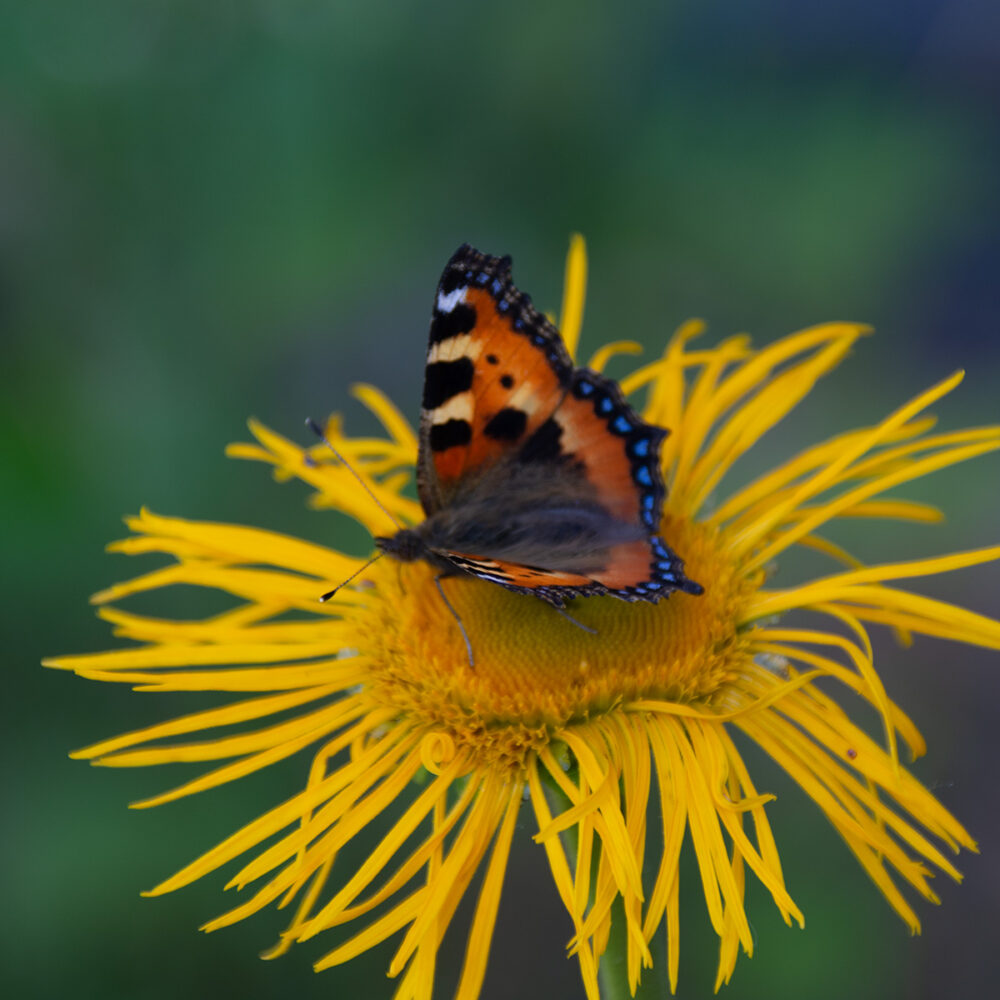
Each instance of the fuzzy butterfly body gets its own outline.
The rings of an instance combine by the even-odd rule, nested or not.
[[[573,597],[609,594],[628,601],[656,601],[675,589],[698,594],[703,588],[685,577],[682,562],[657,535],[665,489],[658,459],[665,430],[646,424],[632,411],[616,383],[586,368],[575,368],[557,330],[512,283],[510,257],[495,258],[464,245],[452,256],[439,282],[431,323],[421,417],[418,462],[418,494],[427,519],[417,526],[376,540],[380,549],[404,561],[424,559],[447,574],[465,573],[543,599],[561,609]]]

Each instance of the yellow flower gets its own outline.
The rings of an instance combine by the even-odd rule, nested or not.
[[[397,998],[430,998],[438,946],[477,871],[482,877],[457,997],[470,1000],[479,994],[516,821],[527,810],[576,933],[570,941],[590,1000],[599,996],[598,969],[614,919],[623,921],[628,983],[635,987],[656,933],[666,933],[668,977],[675,987],[678,967],[678,856],[686,834],[693,843],[709,918],[720,940],[717,988],[754,944],[743,903],[747,868],[766,887],[786,924],[803,918],[785,885],[764,795],[755,785],[732,738],[739,730],[771,756],[824,812],[883,894],[914,932],[920,923],[902,888],[936,901],[929,883],[933,868],[960,878],[943,849],[975,848],[969,834],[899,761],[899,741],[916,757],[925,747],[913,723],[888,696],[874,668],[868,626],[887,625],[903,640],[916,633],[1000,648],[1000,623],[891,584],[1000,558],[999,548],[868,567],[817,532],[837,517],[937,521],[936,509],[884,495],[895,486],[1000,447],[1000,427],[936,434],[925,409],[960,383],[957,373],[871,425],[833,436],[712,504],[730,467],[842,360],[865,330],[845,322],[814,327],[757,350],[742,335],[701,351],[689,346],[702,328],[691,322],[674,334],[662,356],[622,381],[626,394],[645,392],[644,419],[672,430],[661,455],[668,491],[661,533],[706,591],[701,597],[678,592],[656,606],[598,598],[575,601],[572,613],[597,634],[580,631],[544,604],[470,577],[449,581],[449,595],[476,649],[474,667],[428,565],[378,561],[324,606],[316,598],[357,571],[363,560],[262,529],[141,514],[127,521],[135,535],[110,547],[116,552],[168,554],[171,564],[95,595],[98,605],[176,583],[212,588],[231,596],[232,609],[199,620],[169,621],[102,607],[100,614],[136,647],[47,661],[87,678],[131,684],[145,691],[219,691],[237,696],[217,707],[97,744],[73,755],[107,767],[175,762],[226,762],[177,788],[133,805],[146,808],[235,780],[311,745],[316,750],[303,788],[153,889],[152,896],[178,889],[244,854],[250,857],[228,885],[253,893],[204,929],[225,927],[272,903],[296,906],[273,956],[338,924],[358,931],[316,963],[317,970],[337,965],[394,935],[402,935],[388,974],[401,977]],[[384,438],[349,438],[333,417],[326,432],[391,515],[405,524],[421,519],[420,507],[408,494],[417,449],[413,431],[385,396],[364,385],[355,391],[386,427]],[[272,464],[277,480],[299,477],[315,489],[314,507],[345,512],[375,535],[392,527],[358,482],[322,445],[305,449],[252,422],[256,444],[233,445],[228,454]],[[773,563],[792,546],[814,549],[838,568],[797,586],[767,586]],[[573,353],[583,310],[584,250],[577,238],[568,259],[563,334]],[[873,740],[816,681],[828,677],[876,707],[885,735]],[[330,873],[336,853],[355,841],[369,852],[356,871]],[[605,346],[590,363],[597,370],[633,343]],[[659,845],[651,883],[641,882],[648,842]],[[826,624],[811,627],[783,617],[804,609]],[[191,736],[228,727],[233,735]]]

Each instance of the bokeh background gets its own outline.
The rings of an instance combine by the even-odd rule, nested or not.
[[[244,437],[248,414],[304,441],[303,418],[341,409],[357,433],[372,423],[348,392],[352,381],[377,382],[415,419],[431,296],[442,264],[461,241],[514,256],[516,280],[542,305],[557,309],[568,235],[586,234],[592,267],[582,355],[609,339],[636,337],[655,352],[676,323],[693,314],[708,320],[711,340],[748,329],[760,342],[827,318],[867,320],[879,330],[757,452],[765,464],[848,425],[870,421],[959,366],[970,371],[965,385],[936,408],[946,428],[997,420],[1000,379],[1000,8],[986,0],[598,3],[591,0],[505,3],[133,0],[37,0],[0,6],[0,271],[4,694],[2,977],[11,998],[389,997],[388,947],[319,977],[309,964],[326,950],[321,939],[272,964],[256,960],[284,923],[274,912],[206,938],[195,927],[224,908],[219,877],[156,901],[137,894],[298,786],[307,763],[302,757],[242,784],[149,812],[126,812],[124,804],[182,780],[181,771],[91,770],[65,753],[109,734],[208,705],[204,699],[145,696],[38,668],[42,654],[103,649],[114,644],[87,604],[88,594],[143,567],[101,551],[141,503],[165,513],[257,524],[361,549],[334,516],[306,512],[302,488],[272,484],[263,467],[224,460],[223,444]],[[757,957],[740,961],[725,998],[994,996],[1000,890],[1000,827],[996,791],[999,663],[994,655],[925,640],[906,653],[883,641],[878,656],[890,691],[925,730],[931,751],[915,768],[981,841],[982,854],[960,858],[965,885],[939,884],[944,906],[919,905],[925,933],[911,939],[813,806],[764,759],[752,759],[759,785],[780,795],[772,810],[790,889],[808,917],[805,932],[787,929],[756,884],[749,890]],[[581,997],[576,964],[562,957],[569,929],[525,820],[506,889],[484,997]],[[947,507],[944,526],[857,527],[837,538],[878,561],[997,543],[998,461],[987,458],[915,485],[904,494]],[[686,858],[680,997],[710,996],[716,951],[690,858]],[[913,585],[988,613],[999,611],[1000,572],[987,567]],[[197,599],[179,592],[140,605],[164,613],[198,611]],[[440,995],[449,995],[461,960],[457,937],[441,963]]]

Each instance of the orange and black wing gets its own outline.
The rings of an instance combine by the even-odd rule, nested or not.
[[[573,374],[572,362],[555,327],[532,306],[530,297],[520,292],[512,283],[509,257],[492,257],[464,244],[452,257],[440,278],[432,316],[421,416],[418,467],[418,492],[427,515],[446,507],[463,482],[480,474],[523,445],[553,413],[567,393]]]
[[[629,601],[655,601],[676,589],[697,595],[703,588],[685,576],[681,559],[657,536],[665,491],[659,460],[660,447],[666,432],[641,420],[628,405],[616,383],[585,368],[574,371],[568,392],[559,406],[503,468],[505,484],[495,490],[496,521],[483,514],[479,520],[488,522],[481,536],[496,538],[496,547],[481,546],[475,554],[460,549],[446,553],[461,570],[510,588],[535,594],[559,606],[573,597],[607,594]],[[547,490],[530,496],[531,510],[522,510],[523,483],[537,479],[536,467],[543,467]]]
[[[627,600],[655,601],[672,590],[700,593],[702,588],[685,577],[681,560],[657,537],[665,492],[659,450],[666,431],[648,424],[634,413],[615,382],[587,369],[575,369],[557,330],[511,282],[510,258],[489,257],[465,245],[451,258],[439,283],[431,327],[421,423],[418,481],[420,500],[431,522],[426,535],[427,547],[466,573],[544,598],[559,606],[574,596],[608,594]]]
[[[626,600],[655,600],[677,588],[697,595],[703,588],[684,576],[682,560],[658,537],[666,491],[660,464],[660,449],[668,431],[646,423],[631,409],[617,383],[586,368],[574,371],[570,390],[551,420],[559,427],[560,448],[583,474],[595,502],[610,514],[616,524],[636,525],[642,537],[613,541],[605,551],[604,564],[590,573],[593,581],[605,588],[606,592]]]

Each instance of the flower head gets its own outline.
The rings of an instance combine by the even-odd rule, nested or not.
[[[717,986],[730,978],[739,949],[754,948],[743,900],[747,869],[766,887],[786,924],[803,918],[785,884],[764,794],[755,786],[732,736],[740,731],[772,757],[824,812],[894,909],[915,932],[920,924],[904,890],[934,901],[932,869],[960,878],[943,849],[975,848],[969,834],[900,762],[900,742],[915,756],[925,749],[915,725],[889,697],[874,668],[869,628],[876,625],[994,648],[1000,647],[1000,623],[895,586],[893,582],[1000,559],[1000,547],[888,565],[867,566],[819,533],[837,517],[934,521],[939,513],[925,505],[885,496],[895,486],[1000,447],[1000,427],[937,434],[924,410],[961,381],[956,374],[871,425],[836,435],[727,495],[719,485],[733,464],[843,359],[865,330],[844,322],[818,326],[757,350],[742,336],[703,350],[691,347],[701,325],[689,322],[671,338],[662,356],[622,380],[625,394],[645,393],[644,419],[670,429],[661,457],[668,493],[660,532],[706,593],[677,593],[656,605],[592,598],[575,602],[572,614],[596,634],[579,629],[542,603],[471,577],[450,580],[449,599],[477,650],[473,665],[428,565],[382,559],[321,606],[316,598],[360,569],[364,560],[261,529],[160,517],[145,511],[128,521],[134,536],[110,546],[115,552],[167,554],[171,564],[95,595],[101,614],[137,647],[48,661],[88,678],[131,684],[142,690],[226,692],[232,698],[219,706],[97,744],[73,755],[107,766],[220,761],[201,776],[135,806],[157,805],[240,778],[310,746],[315,752],[304,787],[152,890],[165,894],[243,856],[229,886],[250,890],[246,899],[204,928],[221,928],[273,903],[295,907],[273,956],[338,924],[358,930],[315,965],[326,969],[400,934],[389,975],[401,977],[397,998],[430,997],[438,946],[477,871],[483,874],[457,996],[469,1000],[480,992],[516,819],[528,809],[575,932],[568,949],[578,958],[588,998],[598,997],[598,968],[615,918],[625,922],[627,980],[637,984],[655,933],[666,933],[670,984],[678,970],[678,857],[686,834],[692,839],[708,915],[721,942]],[[305,449],[252,422],[256,443],[230,446],[230,455],[270,463],[279,481],[297,477],[314,487],[314,507],[346,512],[375,536],[387,530],[386,516],[416,524],[422,509],[409,495],[417,444],[409,424],[378,391],[362,385],[355,392],[383,423],[385,437],[352,439],[332,417],[325,430],[354,473],[321,445]],[[121,598],[175,583],[212,588],[232,596],[231,610],[198,620],[167,621],[106,607]],[[793,545],[817,551],[836,569],[784,589],[767,585],[772,565]],[[578,239],[569,258],[562,334],[573,352],[582,315],[584,255]],[[876,740],[851,720],[819,679],[828,678],[875,706],[885,732]],[[336,853],[356,840],[372,847],[357,871],[332,871]],[[592,369],[638,345],[616,342],[596,353]],[[651,883],[641,876],[651,843],[658,844]],[[803,609],[823,623],[810,627],[785,616]],[[369,830],[390,811],[394,818],[379,840]]]

